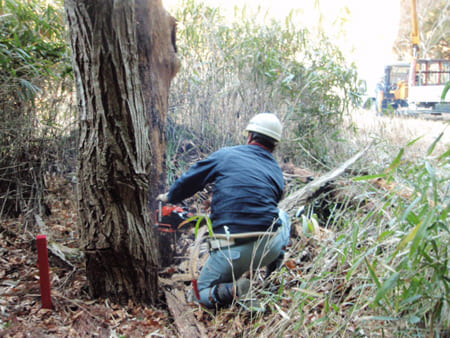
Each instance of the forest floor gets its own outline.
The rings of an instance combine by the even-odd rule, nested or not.
[[[159,307],[152,307],[130,303],[124,307],[106,300],[91,300],[87,293],[86,280],[83,260],[78,247],[77,215],[75,194],[73,184],[64,177],[49,175],[46,182],[47,188],[46,202],[51,211],[51,215],[41,218],[20,216],[14,219],[3,220],[0,224],[0,337],[88,337],[97,336],[102,337],[179,336],[177,328],[163,296]],[[394,143],[401,144],[423,135],[423,138],[414,144],[416,154],[421,154],[445,127],[445,122],[416,119],[398,119],[387,117],[375,117],[372,112],[364,111],[353,116],[358,127],[367,138],[375,134],[380,138],[392,138]],[[245,330],[246,325],[254,325],[253,314],[242,310],[236,305],[218,314],[207,311],[195,304],[190,304],[192,316],[205,328],[207,336],[234,336]],[[52,297],[53,310],[42,309],[40,300],[39,273],[37,262],[36,235],[46,233],[53,251],[61,250],[64,254],[63,260],[50,253]],[[300,274],[318,252],[319,246],[311,240],[302,245],[302,250],[306,250],[301,264],[287,261],[286,266],[292,273],[287,278],[287,286],[295,277],[296,273]],[[448,147],[450,141],[448,132],[443,135],[443,147]],[[310,309],[311,321],[317,313],[317,309]],[[283,301],[277,315],[283,316]],[[171,273],[178,271],[178,267],[174,266]],[[291,283],[290,287],[296,287],[296,283]],[[290,300],[285,300],[286,308]],[[260,322],[265,323],[263,315]],[[40,226],[31,226],[34,222]],[[294,245],[298,249],[294,240]]]

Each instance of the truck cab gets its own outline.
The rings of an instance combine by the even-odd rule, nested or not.
[[[376,85],[376,107],[378,114],[385,110],[392,109],[396,110],[401,107],[406,107],[408,104],[407,100],[408,96],[408,83],[410,64],[399,62],[391,64],[385,66],[384,75],[381,81]]]

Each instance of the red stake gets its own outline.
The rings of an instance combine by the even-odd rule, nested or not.
[[[192,279],[192,284],[197,300],[200,300],[200,295],[198,287],[198,280],[196,279]]]
[[[47,240],[46,235],[38,235],[37,240],[38,258],[40,278],[40,287],[42,307],[46,309],[51,309],[52,307],[51,296],[50,281],[49,266],[47,244]]]

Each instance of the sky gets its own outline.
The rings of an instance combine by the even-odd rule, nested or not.
[[[245,3],[249,8],[256,8],[259,4],[263,9],[268,9],[271,16],[278,19],[282,19],[293,9],[297,9],[301,12],[302,24],[310,29],[318,24],[319,13],[314,4],[318,1],[323,17],[323,22],[326,33],[335,36],[338,32],[338,26],[333,23],[344,14],[346,19],[343,26],[344,30],[336,40],[336,44],[343,50],[348,60],[355,62],[359,70],[360,77],[366,80],[368,85],[368,91],[373,91],[375,84],[383,74],[384,65],[397,60],[392,53],[392,47],[397,35],[398,29],[400,6],[400,0],[263,0],[202,0],[206,3],[223,8],[225,12],[232,17],[234,5],[241,6]],[[178,0],[162,0],[165,7],[169,10],[178,4]]]

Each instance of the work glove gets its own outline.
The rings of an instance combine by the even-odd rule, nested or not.
[[[162,201],[160,202],[167,203],[168,201],[168,193],[162,193],[164,194],[159,194],[156,198],[157,201]]]

